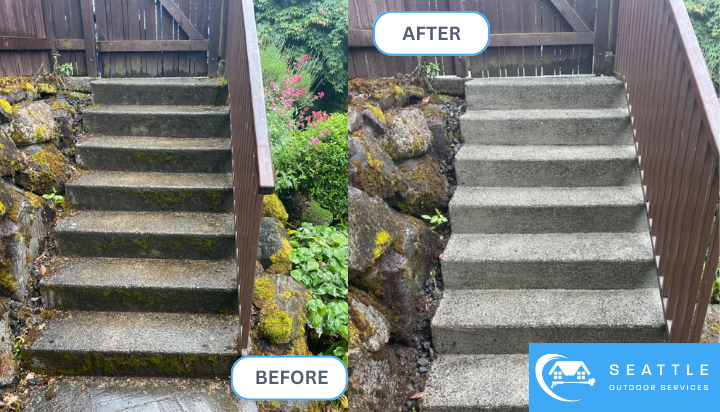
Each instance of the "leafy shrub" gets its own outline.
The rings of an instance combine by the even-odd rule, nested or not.
[[[716,89],[716,91],[720,91],[720,0],[685,0],[685,4],[702,50]]]
[[[283,39],[276,37],[266,37],[260,45],[260,58],[264,85],[267,87],[272,83],[280,84],[288,77],[296,75],[302,75],[302,80],[296,87],[307,90],[311,90],[315,84],[319,73],[322,68],[318,60],[315,58],[300,56],[297,59],[285,48]]]

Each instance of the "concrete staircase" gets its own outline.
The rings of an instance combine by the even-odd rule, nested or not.
[[[423,411],[528,411],[528,344],[547,342],[664,342],[666,335],[643,196],[623,84],[614,78],[589,76],[473,80],[465,84],[468,110],[460,122],[465,143],[456,156],[458,186],[449,208],[453,232],[442,259],[445,292],[432,322],[433,343],[440,357],[432,364]]]
[[[60,310],[32,342],[27,357],[32,370],[65,374],[208,377],[227,378],[238,354],[236,341],[238,326],[230,141],[230,126],[226,83],[217,79],[105,79],[92,82],[93,99],[98,106],[85,110],[84,121],[92,136],[76,145],[77,161],[92,170],[67,185],[65,195],[76,211],[59,222],[54,233],[59,256],[42,281],[41,291],[46,308]]]

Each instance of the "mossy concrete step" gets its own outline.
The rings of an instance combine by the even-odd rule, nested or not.
[[[228,379],[233,364],[239,357],[236,343],[239,326],[237,315],[204,315],[161,313],[103,312],[64,312],[56,315],[37,336],[28,339],[25,360],[31,370],[52,375],[105,375],[162,376],[219,378]]]
[[[78,211],[71,216],[61,219],[54,232],[56,243],[60,256],[71,257],[120,257],[210,260],[230,260],[235,258],[234,214],[227,213],[133,212],[111,211]]]
[[[119,105],[227,105],[228,91],[227,82],[221,78],[134,78],[132,79],[99,79],[91,82],[92,96],[95,104]]]
[[[544,109],[548,108],[559,109],[586,109],[622,107],[626,105],[625,91],[623,82],[613,77],[583,76],[529,76],[525,77],[475,79],[465,83],[466,101],[470,110]]]
[[[566,188],[542,187],[458,187],[450,204],[450,216],[454,234],[491,233],[581,233],[604,232],[648,232],[646,213],[642,190],[639,184],[635,186],[617,187],[588,187]]]
[[[450,239],[442,257],[443,282],[447,289],[614,289],[651,288],[657,286],[657,276],[650,237],[647,232],[632,233],[596,233],[502,234],[485,235],[471,234],[454,234]]]
[[[499,412],[527,412],[529,408],[529,365],[528,355],[512,354],[514,355],[441,355],[432,363],[425,389],[427,395],[422,398],[421,410],[431,412],[474,412],[478,411]]]
[[[230,173],[232,167],[230,139],[226,138],[190,138],[99,136],[86,139],[76,144],[75,152],[77,162],[92,170],[152,172],[197,173]]]
[[[550,109],[538,110],[469,110],[461,118],[461,130],[464,141],[470,144],[509,145],[633,145],[633,138],[628,108],[614,108],[612,109],[572,109],[556,110]]]
[[[110,172],[105,171],[86,173],[65,186],[68,201],[79,209],[104,210],[144,211],[228,212],[233,212],[233,190],[231,174],[150,173],[120,172]]]
[[[617,290],[544,290],[532,289],[510,290],[446,290],[431,323],[434,348],[441,354],[498,354],[529,353],[529,343],[607,343],[620,342],[657,343],[666,341],[665,323],[658,288]]]
[[[89,108],[84,111],[84,123],[93,135],[137,136],[158,137],[230,137],[230,121],[228,107],[218,106],[173,106],[155,105],[151,106],[133,105],[102,105],[95,107]]]
[[[76,259],[56,258],[40,284],[41,292],[46,308],[52,309],[94,311],[159,312],[212,313],[237,313],[237,291],[236,264],[232,261],[214,261],[154,259],[112,259],[108,258]]]
[[[506,146],[484,145],[462,145],[456,157],[456,169],[458,186],[471,186],[540,187],[544,186],[559,187],[622,186],[637,183],[639,174],[638,163],[634,146]]]

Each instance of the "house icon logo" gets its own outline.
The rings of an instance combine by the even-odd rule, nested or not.
[[[564,399],[553,392],[552,389],[559,385],[572,384],[593,386],[595,382],[594,378],[587,378],[591,373],[582,361],[574,361],[556,360],[559,359],[568,359],[564,356],[555,354],[548,354],[539,358],[536,364],[535,372],[537,380],[544,392],[555,399],[565,402],[575,402],[581,399],[572,400]],[[555,362],[550,370],[547,374],[550,378],[550,387],[548,387],[543,374],[544,366],[553,361]]]

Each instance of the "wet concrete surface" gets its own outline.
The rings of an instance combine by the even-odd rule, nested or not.
[[[232,391],[228,381],[189,379],[142,379],[82,377],[80,378],[64,378],[47,385],[43,385],[32,391],[23,404],[23,411],[28,412],[210,412],[258,412],[255,402],[245,401],[237,397]]]

